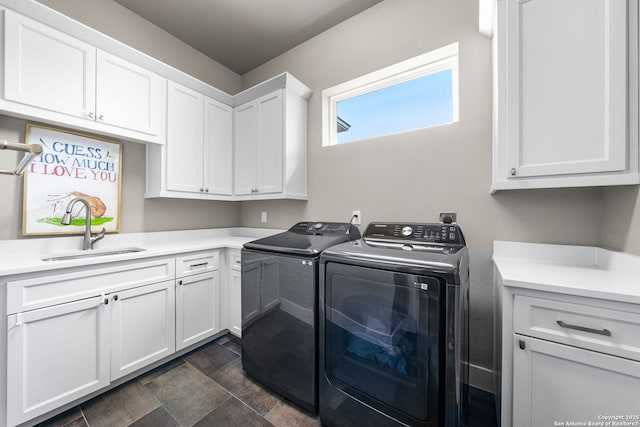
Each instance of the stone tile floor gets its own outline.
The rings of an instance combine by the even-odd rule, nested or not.
[[[42,423],[37,427],[113,427],[236,426],[301,426],[320,426],[319,418],[284,400],[246,376],[242,369],[239,340],[231,335],[227,335],[190,353],[126,383],[56,417]],[[492,394],[471,388],[471,413],[469,427],[496,427]]]

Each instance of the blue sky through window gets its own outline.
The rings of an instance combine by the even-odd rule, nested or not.
[[[349,131],[337,133],[337,144],[422,128],[452,122],[453,118],[453,102],[452,69],[441,71],[338,102],[337,107],[337,115],[350,125]]]

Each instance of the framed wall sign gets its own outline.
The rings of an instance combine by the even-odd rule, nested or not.
[[[85,209],[82,203],[75,203],[72,210],[71,225],[62,225],[61,221],[70,202],[76,198],[84,199],[90,204],[91,222],[94,232],[99,232],[103,227],[108,233],[120,232],[121,194],[121,143],[70,131],[30,124],[26,124],[26,142],[30,144],[40,144],[44,151],[30,163],[24,175],[22,235],[83,234],[85,229]]]

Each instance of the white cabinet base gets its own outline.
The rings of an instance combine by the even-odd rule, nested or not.
[[[604,416],[618,415],[638,418],[623,418],[622,421],[640,423],[640,410],[638,403],[640,384],[640,362],[546,341],[522,336],[516,334],[514,338],[513,382],[513,427],[530,427],[559,425],[554,423],[570,421],[597,422],[602,421]]]
[[[220,331],[219,322],[220,305],[219,300],[219,276],[217,272],[207,273],[178,279],[176,289],[176,349],[180,350],[214,335]]]
[[[110,310],[99,297],[54,306],[9,316],[7,336],[7,425],[16,425],[48,412],[106,386],[110,383],[109,364]]]
[[[116,293],[110,297],[112,314],[111,347],[111,379],[115,380],[174,353],[175,349],[175,297],[173,280],[157,284],[140,287]]]

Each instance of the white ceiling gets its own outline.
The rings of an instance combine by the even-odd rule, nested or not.
[[[361,12],[383,0],[114,0],[118,3],[163,29],[194,48],[241,75],[337,24]]]

